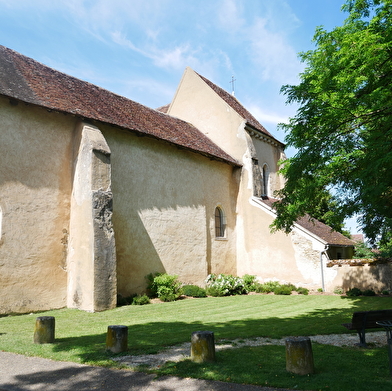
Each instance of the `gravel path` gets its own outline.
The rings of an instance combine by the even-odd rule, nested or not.
[[[141,365],[146,365],[156,369],[168,361],[177,362],[190,357],[191,343],[185,343],[181,345],[172,347],[154,355],[125,356],[113,358],[113,360],[120,362],[131,367],[135,367]],[[248,346],[277,345],[285,345],[285,338],[279,339],[274,339],[258,337],[252,339],[220,340],[216,342],[215,347],[216,351],[233,348],[238,348]],[[310,336],[311,341],[323,344],[327,344],[337,346],[355,347],[359,342],[359,338],[357,334],[335,334],[333,335],[326,335]],[[366,340],[367,344],[379,347],[387,345],[386,333],[383,331],[378,332],[372,332],[366,333]]]

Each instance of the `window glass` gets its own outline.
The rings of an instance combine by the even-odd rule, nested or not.
[[[218,237],[225,237],[225,227],[226,229],[225,219],[223,211],[220,207],[216,207],[215,210],[215,236]]]

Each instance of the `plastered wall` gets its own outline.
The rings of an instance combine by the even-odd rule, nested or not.
[[[66,260],[68,237],[70,187],[71,179],[71,149],[73,121],[68,117],[52,113],[20,103],[12,106],[6,98],[0,98],[0,154],[1,158],[0,177],[1,236],[0,241],[0,286],[1,292],[0,313],[23,312],[35,310],[64,307],[66,300],[66,283],[67,279]]]
[[[366,264],[362,266],[352,266],[348,265],[327,267],[327,269],[333,277],[327,284],[327,291],[333,292],[335,288],[342,288],[345,292],[350,289],[357,288],[364,290],[371,289],[378,293],[382,292],[384,290],[392,291],[392,263],[387,263],[385,264],[380,264],[372,265]]]
[[[235,228],[236,204],[239,177],[232,166],[181,150],[171,145],[118,130],[103,128],[102,130],[112,152],[113,221],[116,239],[118,291],[123,295],[143,292],[146,286],[145,276],[152,272],[165,272],[179,275],[180,281],[202,285],[208,273],[219,271],[236,275],[236,232]],[[227,226],[227,237],[222,240],[215,240],[214,221],[214,212],[217,205],[221,206],[226,214]]]

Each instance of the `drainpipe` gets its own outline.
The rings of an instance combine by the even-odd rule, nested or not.
[[[326,253],[329,247],[329,245],[325,245],[325,248],[321,251],[320,252],[320,262],[321,270],[322,288],[323,292],[325,292],[325,288],[324,273],[323,262],[322,257],[323,253]]]

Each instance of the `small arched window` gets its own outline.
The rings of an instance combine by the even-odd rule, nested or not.
[[[215,235],[217,238],[221,238],[225,237],[226,225],[225,216],[222,208],[220,207],[216,207],[215,210]]]
[[[267,164],[264,164],[262,169],[263,191],[263,195],[268,196],[269,196],[269,170]]]

